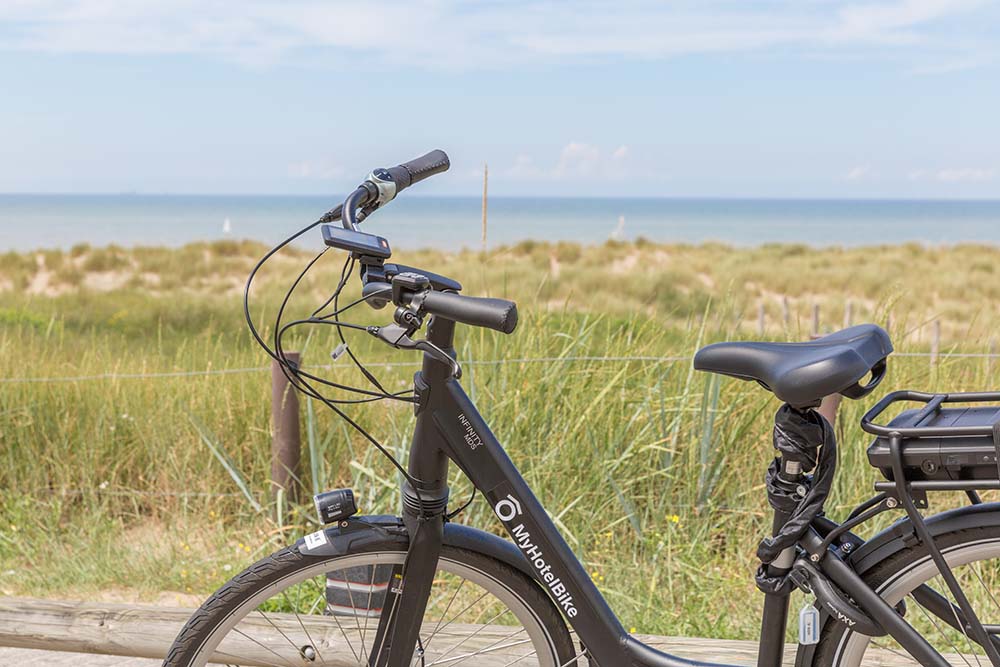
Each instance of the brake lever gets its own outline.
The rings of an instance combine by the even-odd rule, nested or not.
[[[450,366],[452,376],[457,379],[462,377],[462,369],[458,362],[443,350],[425,339],[410,339],[407,328],[396,324],[392,324],[383,327],[371,326],[367,328],[368,333],[385,343],[398,349],[421,351]]]

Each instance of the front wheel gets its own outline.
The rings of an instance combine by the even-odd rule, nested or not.
[[[962,667],[988,667],[990,662],[981,646],[921,605],[913,595],[919,586],[926,584],[956,604],[925,547],[917,545],[896,552],[874,566],[865,575],[865,581],[891,605],[905,601],[906,619],[950,664]],[[935,539],[980,620],[986,625],[1000,625],[1000,526],[985,526],[950,532]],[[831,619],[826,622],[811,667],[860,667],[864,665],[919,665],[897,642],[889,636],[874,638],[851,632],[842,624]]]
[[[207,664],[256,665],[271,667],[369,667],[372,654],[385,648],[377,645],[385,598],[407,555],[399,545],[371,545],[341,556],[316,556],[301,552],[297,546],[288,547],[256,563],[230,581],[199,608],[180,632],[169,652],[163,667],[201,667]],[[413,663],[416,667],[473,665],[485,667],[559,667],[574,664],[573,641],[559,613],[540,587],[524,574],[486,555],[447,546],[443,547]]]

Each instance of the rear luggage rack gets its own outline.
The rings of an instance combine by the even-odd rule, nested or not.
[[[930,491],[973,491],[983,489],[1000,489],[1000,392],[979,392],[944,394],[934,394],[912,391],[899,391],[887,395],[861,419],[862,430],[877,436],[868,450],[869,461],[884,474],[889,481],[876,482],[875,489],[897,497],[897,482],[902,481],[913,495],[919,497]],[[895,403],[903,401],[925,403],[922,408],[903,411],[885,426],[873,421]],[[943,405],[956,403],[973,404],[994,403],[960,408],[948,408]],[[903,479],[898,479],[901,470]]]

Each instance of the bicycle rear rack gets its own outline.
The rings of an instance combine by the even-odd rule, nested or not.
[[[938,437],[943,452],[947,453],[949,441],[968,448],[968,456],[977,458],[961,462],[969,466],[992,466],[997,473],[989,477],[941,479],[909,479],[894,472],[892,480],[876,482],[876,490],[898,497],[898,482],[903,479],[908,490],[922,496],[930,491],[966,491],[975,504],[980,502],[974,492],[978,490],[1000,489],[1000,405],[996,410],[995,419],[992,423],[953,425],[926,424],[941,415],[942,405],[958,403],[1000,403],[1000,392],[975,392],[944,394],[934,394],[912,391],[897,391],[886,396],[863,416],[861,423],[862,430],[891,442],[895,437],[902,445]],[[909,425],[892,424],[883,425],[873,422],[892,405],[904,401],[924,403],[924,407],[903,420]],[[901,468],[905,473],[907,466],[900,460]],[[893,465],[896,457],[891,455]],[[981,413],[976,418],[986,416]]]
[[[994,418],[993,422],[942,426],[934,424],[924,425],[942,415],[942,405],[949,403],[973,403],[1000,402],[1000,392],[938,394],[910,391],[900,391],[889,394],[864,415],[861,422],[863,430],[888,441],[888,455],[892,476],[890,481],[876,483],[874,488],[898,500],[906,511],[916,536],[926,547],[940,574],[958,604],[956,612],[964,632],[982,646],[994,667],[1000,667],[1000,652],[998,646],[978,617],[927,527],[917,505],[926,506],[927,491],[965,490],[973,504],[981,502],[976,491],[980,489],[1000,489],[1000,420]],[[965,455],[975,449],[976,440],[992,439],[992,458],[976,461],[974,465],[992,464],[997,466],[997,478],[931,479],[909,479],[904,459],[904,444],[929,438],[942,438],[942,450],[958,444]],[[876,424],[874,420],[893,404],[902,401],[922,402],[926,405],[917,412],[901,415],[887,425]],[[970,421],[981,421],[990,411],[976,412]],[[927,472],[939,472],[927,466]],[[995,415],[1000,417],[1000,407]],[[960,416],[953,421],[962,421]]]

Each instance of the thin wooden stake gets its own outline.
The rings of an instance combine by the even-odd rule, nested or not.
[[[940,320],[934,320],[932,327],[932,334],[930,358],[930,362],[932,366],[937,365],[939,358],[940,350],[941,328]]]
[[[487,250],[487,221],[488,199],[488,164],[484,162],[483,194],[482,192],[482,229],[481,242],[482,252],[485,254]]]
[[[844,328],[850,327],[853,320],[853,302],[850,300],[848,300],[845,305],[844,322]]]
[[[820,307],[818,303],[814,303],[812,311],[812,333],[811,331],[813,337],[818,337],[820,330]]]
[[[987,376],[988,378],[992,376],[993,361],[996,356],[997,352],[997,343],[995,338],[991,338],[989,342],[988,350],[987,365]]]

